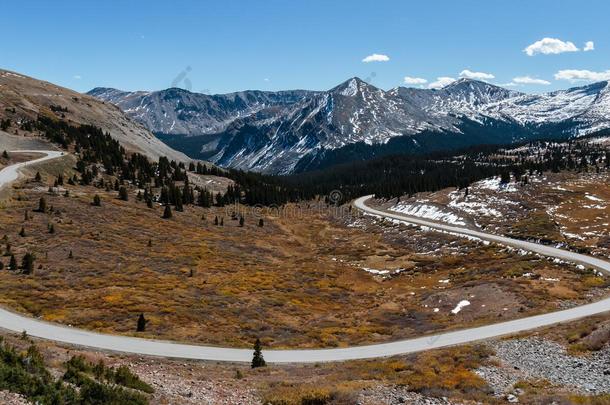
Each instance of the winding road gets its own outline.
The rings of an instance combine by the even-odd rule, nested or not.
[[[342,348],[301,350],[264,350],[264,357],[268,363],[307,363],[340,361],[391,356],[468,343],[511,334],[610,311],[610,297],[597,302],[565,310],[472,328],[386,343]],[[253,350],[182,344],[164,341],[97,333],[50,323],[17,314],[0,308],[0,328],[19,333],[25,331],[31,336],[77,346],[100,350],[161,357],[236,362],[250,362]],[[403,221],[441,231],[477,238],[539,253],[543,255],[583,264],[610,274],[610,262],[596,258],[551,247],[454,226],[438,223],[404,215],[375,209],[365,204],[372,196],[365,196],[355,200],[354,205],[359,209],[370,214]],[[7,167],[0,171],[0,188],[17,179],[19,168],[62,156],[60,151],[22,151],[47,154],[42,158],[17,164]]]

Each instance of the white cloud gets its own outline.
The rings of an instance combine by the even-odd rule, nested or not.
[[[404,79],[404,83],[406,84],[417,85],[421,85],[427,83],[427,80],[423,78],[405,76]]]
[[[74,75],[73,78],[77,80],[80,80],[82,77],[79,75]]]
[[[525,84],[544,85],[548,85],[552,84],[548,81],[543,79],[533,78],[529,76],[521,76],[513,78],[513,83],[518,84]]]
[[[446,86],[456,81],[456,79],[451,77],[437,77],[436,81],[429,84],[428,87],[431,89],[438,89]]]
[[[593,51],[595,49],[593,41],[587,41],[584,46],[583,51],[587,52],[588,51]]]
[[[586,70],[582,70],[568,69],[558,71],[554,76],[556,80],[568,80],[572,82],[581,81],[599,81],[610,80],[610,69],[602,72],[597,72]]]
[[[561,40],[547,37],[535,42],[524,49],[524,51],[527,55],[532,56],[539,53],[544,54],[558,54],[566,52],[576,52],[580,50],[573,43],[569,41],[565,42]]]
[[[269,78],[265,78],[263,79],[265,82],[269,82],[271,80]]]
[[[361,61],[365,63],[374,62],[386,62],[390,60],[390,59],[387,55],[374,53],[366,57]]]
[[[488,80],[496,78],[493,74],[481,72],[474,72],[467,69],[466,69],[461,72],[460,73],[460,77],[461,77],[478,80]]]

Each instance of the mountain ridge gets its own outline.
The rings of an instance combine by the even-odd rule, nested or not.
[[[541,94],[527,94],[485,82],[471,79],[460,79],[440,89],[421,89],[400,86],[386,91],[376,87],[357,77],[353,77],[326,91],[289,90],[280,92],[245,91],[213,96],[172,89],[155,92],[121,92],[114,89],[92,90],[90,94],[116,104],[133,118],[141,122],[169,144],[193,156],[208,159],[222,166],[279,174],[314,168],[311,163],[358,144],[373,147],[386,144],[392,139],[406,137],[405,141],[392,143],[403,145],[397,152],[418,153],[437,147],[434,140],[423,140],[422,135],[444,139],[451,133],[457,136],[447,144],[465,146],[488,139],[493,143],[538,138],[553,131],[558,137],[579,136],[610,127],[610,94],[607,81]]]

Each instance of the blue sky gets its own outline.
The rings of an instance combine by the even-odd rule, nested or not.
[[[498,84],[512,83],[515,89],[532,92],[550,91],[609,77],[610,61],[610,1],[551,1],[339,1],[304,0],[230,1],[37,1],[21,0],[2,4],[0,67],[16,71],[81,91],[98,86],[114,87],[127,90],[157,90],[175,85],[201,92],[220,93],[249,89],[275,90],[300,88],[321,90],[330,88],[351,77],[358,76],[385,90],[403,84],[405,77],[425,79],[419,86],[428,87],[440,77],[458,78],[466,70],[495,76],[488,81]],[[385,55],[390,60],[366,63],[362,60],[372,54]],[[550,84],[514,83],[514,78],[545,80]],[[534,46],[529,57],[524,49],[545,37],[553,40]],[[594,50],[583,52],[586,41],[593,41]]]

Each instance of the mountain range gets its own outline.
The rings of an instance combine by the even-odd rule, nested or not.
[[[437,90],[399,87],[385,91],[355,77],[327,91],[313,91],[299,90],[274,92],[248,91],[219,95],[199,94],[176,88],[152,92],[128,92],[107,88],[94,88],[88,94],[118,106],[130,117],[145,126],[170,146],[192,157],[209,160],[222,166],[278,174],[284,174],[323,168],[334,164],[366,159],[393,153],[420,153],[465,147],[480,144],[506,144],[530,139],[575,137],[610,128],[610,87],[607,81],[543,94],[526,94],[477,80],[461,79]]]

